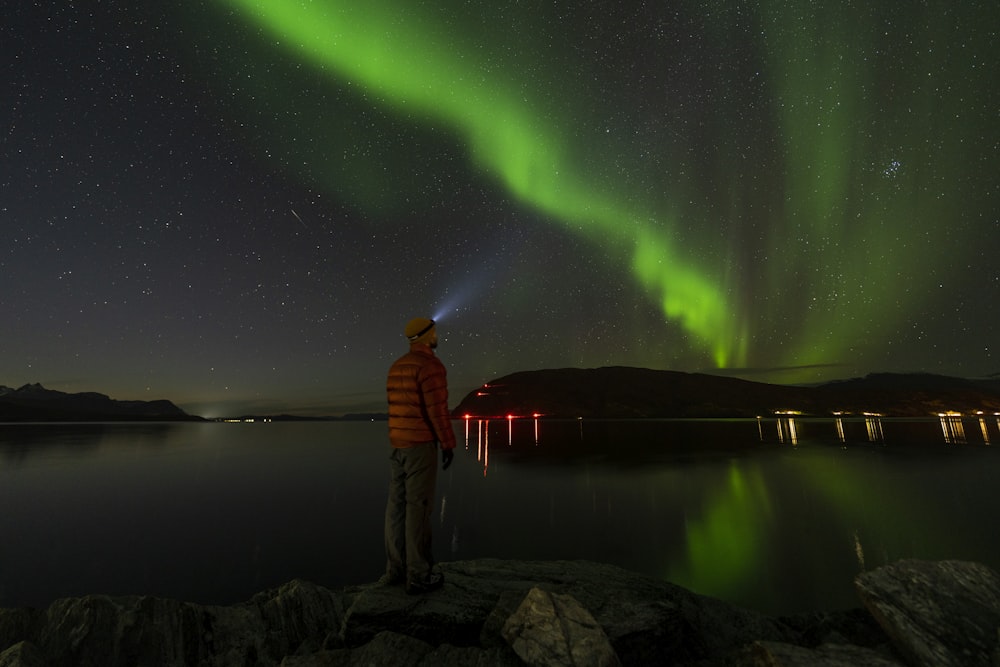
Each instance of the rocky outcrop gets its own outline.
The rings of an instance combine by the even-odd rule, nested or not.
[[[91,596],[56,601],[46,609],[0,610],[0,667],[152,665],[281,665],[291,667],[322,665],[652,665],[866,665],[995,664],[998,615],[995,572],[974,564],[907,561],[860,576],[856,586],[872,613],[863,609],[777,618],[738,608],[665,582],[607,565],[584,562],[536,562],[478,560],[442,564],[446,586],[425,596],[407,596],[400,586],[362,585],[335,591],[297,580],[233,606],[210,606],[146,597]]]
[[[895,564],[858,576],[856,587],[864,604],[888,635],[898,650],[911,664],[934,665],[941,667],[994,667],[1000,664],[1000,580],[995,571],[976,563],[949,561],[939,562],[901,561]]]
[[[502,629],[502,635],[518,656],[529,665],[573,665],[577,667],[620,667],[621,663],[606,634],[587,609],[571,596],[547,592],[537,588],[532,588],[513,615],[508,618]]]

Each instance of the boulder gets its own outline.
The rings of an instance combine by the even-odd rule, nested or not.
[[[278,664],[285,655],[319,649],[330,633],[336,634],[343,615],[339,596],[328,590],[303,581],[293,581],[277,589],[259,594],[246,603],[230,606],[210,606],[143,596],[112,597],[99,595],[56,600],[45,610],[0,610],[0,651],[24,640],[38,647],[50,665],[185,665]]]
[[[912,560],[904,560],[857,576],[855,586],[864,605],[886,633],[896,650],[912,665],[943,667],[994,667],[1000,664],[1000,576],[993,570],[981,564],[957,561],[932,562]]]
[[[40,649],[29,642],[24,641],[13,645],[0,653],[0,667],[47,667],[48,664],[44,655]]]
[[[809,648],[784,643],[762,641],[753,643],[739,663],[743,667],[905,667],[900,662],[875,650],[858,646],[841,644],[825,644],[815,648]]]
[[[680,664],[734,651],[757,639],[794,642],[799,635],[784,622],[693,593],[673,584],[609,565],[577,561],[513,561],[484,559],[440,564],[446,580],[443,589],[421,597],[406,596],[399,587],[364,586],[349,594],[342,642],[349,647],[367,643],[377,632],[388,628],[419,637],[435,645],[478,646],[511,650],[502,636],[503,626],[533,587],[573,597],[590,612],[603,629],[623,664]]]
[[[621,663],[602,628],[588,611],[571,596],[549,593],[538,588],[532,588],[525,597],[518,609],[508,618],[502,629],[502,634],[520,658],[531,667],[557,667],[561,665],[573,665],[577,667],[619,667]]]
[[[858,577],[858,589],[870,611],[859,609],[776,618],[704,597],[670,583],[608,565],[577,561],[512,561],[486,559],[442,564],[444,588],[421,596],[408,596],[402,587],[371,584],[332,590],[304,581],[294,581],[231,606],[211,606],[142,596],[91,596],[58,600],[45,609],[0,609],[0,667],[146,665],[220,667],[231,665],[306,667],[322,665],[507,666],[530,664],[591,664],[724,666],[872,665],[995,665],[997,626],[997,574],[976,564],[903,562]]]

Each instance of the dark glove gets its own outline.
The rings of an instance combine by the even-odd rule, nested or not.
[[[442,470],[447,470],[451,464],[454,456],[453,449],[442,449],[442,461],[443,463]]]

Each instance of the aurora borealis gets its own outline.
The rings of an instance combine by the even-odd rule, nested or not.
[[[327,414],[380,409],[385,370],[402,348],[401,326],[414,315],[441,315],[441,355],[449,369],[454,400],[482,382],[523,369],[617,365],[714,372],[772,382],[815,382],[885,371],[923,371],[976,378],[1000,372],[995,348],[1000,326],[1000,97],[997,82],[999,8],[988,2],[847,5],[833,2],[655,3],[376,2],[218,0],[171,7],[20,3],[4,27],[8,119],[3,142],[0,219],[9,243],[0,251],[6,331],[0,351],[0,385],[38,382],[63,391],[100,391],[121,398],[168,398],[203,416],[253,410]]]

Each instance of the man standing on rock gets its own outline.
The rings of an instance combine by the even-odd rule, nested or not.
[[[444,471],[451,465],[456,440],[449,416],[446,369],[434,353],[438,340],[435,322],[427,318],[415,318],[406,325],[404,332],[410,344],[409,352],[394,362],[388,373],[387,386],[390,444],[390,478],[385,520],[386,572],[379,582],[385,584],[405,584],[407,594],[420,594],[443,586],[443,575],[434,568],[431,539],[431,519],[435,490],[438,442],[441,448]]]

